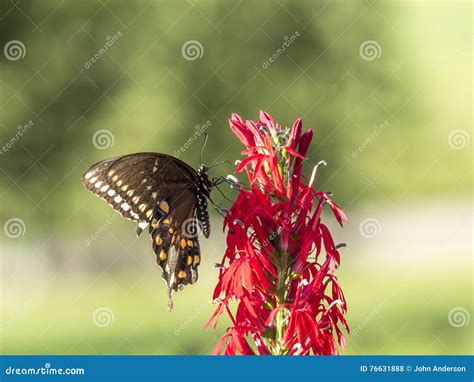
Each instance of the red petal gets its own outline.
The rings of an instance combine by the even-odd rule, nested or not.
[[[237,350],[243,355],[254,355],[254,353],[248,344],[245,338],[234,328],[232,332],[233,343],[235,344]]]
[[[260,116],[259,120],[263,123],[267,125],[273,126],[274,122],[273,123],[273,118],[267,113],[263,111],[260,111]]]
[[[304,157],[292,149],[288,146],[284,146],[286,147],[283,147],[283,149],[290,153],[292,155],[298,158],[306,159]]]
[[[241,161],[241,162],[237,167],[235,171],[237,173],[241,172],[248,164],[254,161],[256,161],[265,157],[265,155],[261,154],[257,154],[250,156]]]
[[[290,148],[295,149],[299,141],[301,135],[302,123],[301,119],[297,119],[293,125],[292,129],[291,130],[290,137],[288,145]]]
[[[231,335],[231,333],[225,333],[218,341],[218,342],[212,353],[214,355],[220,355],[222,350],[222,347],[225,342],[226,338],[230,337]]]
[[[222,314],[224,309],[224,305],[223,304],[219,304],[219,305],[206,323],[205,326],[207,329],[215,318],[215,322],[213,328],[215,329],[218,323],[219,318],[221,314]]]

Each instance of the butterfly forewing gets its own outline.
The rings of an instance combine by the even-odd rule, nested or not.
[[[175,158],[162,154],[144,153],[142,154],[133,154],[104,161],[93,166],[83,175],[82,180],[87,189],[105,200],[126,218],[139,222],[147,222],[151,219],[153,210],[157,204],[173,191],[189,187],[193,182],[196,175],[193,169]]]
[[[170,292],[175,291],[181,286],[195,282],[197,278],[197,267],[200,262],[200,252],[197,238],[199,231],[198,227],[204,227],[205,237],[209,235],[209,223],[206,200],[202,185],[207,179],[207,174],[200,175],[193,169],[182,161],[168,155],[155,153],[138,153],[110,159],[98,163],[87,170],[82,177],[82,181],[88,190],[105,200],[124,217],[138,223],[137,233],[141,232],[148,225],[158,263],[163,271],[163,277]],[[201,221],[198,225],[198,217]]]

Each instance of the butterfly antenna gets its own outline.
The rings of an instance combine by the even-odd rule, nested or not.
[[[208,141],[208,136],[207,132],[204,132],[205,140],[203,145],[201,149],[200,156],[200,164],[203,164],[203,160],[202,159],[204,150]]]
[[[213,168],[224,164],[227,163],[232,165],[233,164],[230,160],[227,160],[220,162],[216,164],[209,166],[208,169],[212,169]]]

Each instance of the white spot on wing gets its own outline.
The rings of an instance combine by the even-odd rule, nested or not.
[[[117,195],[114,199],[114,200],[116,203],[120,203],[122,201],[122,197],[119,195]]]
[[[110,196],[116,195],[115,194],[115,190],[112,189],[110,190],[106,193]]]
[[[130,209],[130,205],[127,204],[129,203],[124,202],[121,206],[121,207],[124,211],[128,211]]]
[[[148,223],[143,221],[141,221],[138,223],[138,227],[143,230],[144,229],[148,227]]]
[[[89,181],[91,182],[89,183],[95,183],[97,179],[97,177],[93,177],[92,178],[91,177]]]
[[[107,185],[105,185],[99,190],[102,192],[106,192],[109,188],[111,186]]]
[[[89,179],[91,176],[92,178],[93,172],[90,172],[85,175],[85,179]]]

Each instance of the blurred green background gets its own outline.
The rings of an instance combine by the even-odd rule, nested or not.
[[[201,239],[202,259],[199,282],[174,295],[175,312],[167,313],[165,289],[147,237],[136,238],[134,224],[114,216],[110,207],[84,190],[79,177],[95,161],[137,151],[179,152],[180,158],[197,168],[202,140],[195,127],[204,125],[210,137],[203,156],[206,164],[239,159],[242,148],[228,127],[227,120],[234,111],[247,119],[257,119],[259,110],[265,110],[283,125],[291,125],[298,116],[316,134],[305,169],[308,174],[315,163],[324,158],[329,165],[320,172],[317,188],[335,193],[334,199],[346,210],[350,221],[343,230],[330,223],[336,242],[347,242],[338,274],[349,304],[348,321],[353,331],[344,354],[472,354],[472,6],[471,2],[289,1],[183,1],[21,2],[13,0],[1,2],[0,116],[1,286],[1,352],[20,354],[208,354],[227,325],[224,319],[215,331],[203,327],[214,307],[209,302],[218,275],[211,266],[222,257],[225,248],[220,216],[212,215],[213,231],[209,240]],[[226,164],[212,170],[213,176],[230,174],[232,167]],[[226,205],[215,192],[214,199]]]

